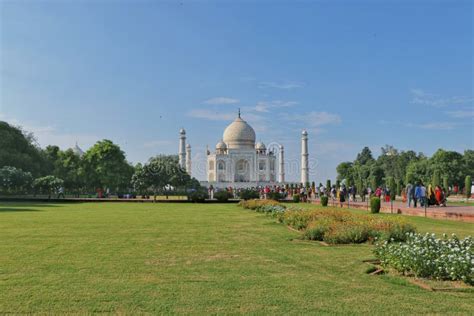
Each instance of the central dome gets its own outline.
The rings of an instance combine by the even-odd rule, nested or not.
[[[223,136],[223,140],[227,145],[228,149],[254,149],[256,136],[254,129],[245,121],[241,118],[239,112],[239,117],[234,120],[225,130]]]

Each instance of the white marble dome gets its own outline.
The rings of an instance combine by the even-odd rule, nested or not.
[[[221,140],[216,144],[216,149],[227,149],[227,145]]]
[[[227,145],[228,149],[254,149],[256,136],[254,129],[245,121],[239,116],[225,129],[223,136],[223,140]]]
[[[266,150],[266,147],[264,143],[263,142],[259,142],[255,145],[255,149],[260,150]]]

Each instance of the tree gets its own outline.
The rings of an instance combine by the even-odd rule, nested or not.
[[[440,174],[439,170],[434,170],[431,184],[432,184],[433,187],[435,187],[441,184],[440,181]]]
[[[395,177],[389,177],[387,183],[388,181],[388,185],[390,192],[390,198],[392,201],[395,200],[396,196],[396,182],[394,178]]]
[[[369,163],[371,163],[375,161],[369,148],[370,147],[364,147],[360,153],[357,156],[355,163],[357,162],[358,163],[361,165],[365,165]]]
[[[351,162],[343,162],[339,164],[336,169],[338,174],[337,177],[337,179],[341,181],[345,179],[349,180],[351,179],[352,181],[353,177],[353,174],[352,169],[353,163]]]
[[[81,189],[85,184],[84,178],[82,175],[82,163],[81,158],[71,149],[64,151],[59,151],[57,161],[56,159],[54,175],[59,178],[64,180],[64,185],[67,190],[73,192],[79,193]]]
[[[35,141],[33,134],[25,132],[21,128],[13,126],[4,121],[0,121],[0,167],[9,166],[29,172],[34,176],[38,176],[43,174],[45,170],[44,166],[45,164],[45,159]]]
[[[384,176],[385,176],[384,171],[379,165],[375,164],[371,166],[370,173],[371,182],[374,190],[378,187],[382,185]]]
[[[34,180],[33,185],[37,192],[44,194],[48,194],[48,198],[50,199],[52,194],[58,192],[60,188],[64,185],[64,181],[51,175],[43,177]]]
[[[441,174],[443,174],[449,178],[454,183],[462,183],[462,182],[469,171],[465,169],[466,165],[463,155],[457,152],[453,151],[446,151],[442,149],[438,149],[429,160],[429,168],[428,173],[432,173],[436,170]]]
[[[157,193],[162,193],[168,191],[168,189],[173,189],[190,184],[196,187],[196,180],[191,178],[184,169],[180,167],[177,155],[171,155],[169,156],[163,155],[151,158],[143,167],[140,166],[135,169],[135,173],[132,177],[132,185],[136,188],[142,190],[146,189],[152,191],[156,200]]]
[[[0,193],[11,194],[19,194],[26,193],[30,190],[33,178],[30,172],[24,172],[23,170],[10,166],[5,166],[0,169]]]
[[[466,175],[470,175],[472,178],[474,175],[474,150],[466,150],[464,151],[463,160],[464,168]]]
[[[446,195],[449,195],[449,187],[448,180],[449,180],[447,176],[444,176],[443,179],[443,187],[446,193]]]
[[[471,189],[472,183],[471,176],[466,176],[465,181],[465,194],[467,199],[469,199],[471,196]]]
[[[134,171],[133,167],[126,161],[124,152],[120,148],[120,147],[109,140],[103,140],[98,142],[87,151],[83,157],[83,169],[81,173],[84,177],[88,186],[90,189],[103,188],[108,188],[114,191],[117,191],[127,189],[130,183],[131,177]]]
[[[331,181],[329,178],[326,183],[326,193],[328,196],[331,190]]]

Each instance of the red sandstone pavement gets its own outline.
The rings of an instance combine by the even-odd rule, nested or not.
[[[441,207],[433,206],[426,208],[426,214],[425,212],[425,208],[420,207],[416,208],[412,207],[408,208],[406,203],[399,201],[394,201],[392,205],[386,202],[382,202],[381,208],[381,212],[386,213],[391,213],[391,212],[400,214],[416,216],[424,216],[432,218],[455,220],[474,223],[474,206],[465,206],[449,205],[449,201],[447,207]],[[346,201],[343,207],[349,207],[367,210],[371,207],[365,202],[348,202]],[[339,207],[339,203],[335,201],[330,200],[329,205]],[[314,203],[319,203],[319,200],[315,200]]]

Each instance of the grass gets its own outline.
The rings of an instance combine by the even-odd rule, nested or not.
[[[0,211],[0,313],[89,313],[93,312],[114,313],[253,313],[304,314],[311,313],[376,314],[455,313],[470,314],[474,308],[474,293],[458,293],[428,292],[396,276],[370,276],[364,273],[368,266],[361,261],[372,257],[370,244],[325,247],[313,242],[294,241],[298,234],[262,215],[242,209],[232,204],[207,204],[77,203],[73,204],[1,203]],[[422,231],[454,233],[465,235],[474,232],[474,224],[408,217]]]

